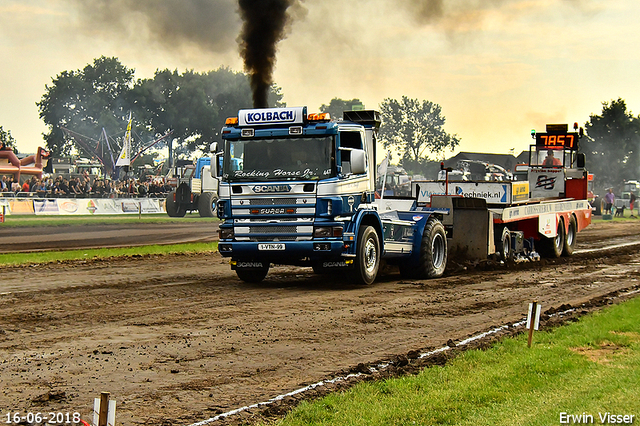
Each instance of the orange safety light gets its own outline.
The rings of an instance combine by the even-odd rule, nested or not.
[[[232,126],[238,125],[239,121],[238,117],[228,117],[225,122],[225,125]]]
[[[330,121],[331,119],[330,113],[310,113],[312,114],[308,114],[308,121]]]

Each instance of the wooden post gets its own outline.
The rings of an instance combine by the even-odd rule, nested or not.
[[[100,405],[98,423],[99,424],[95,426],[107,426],[108,412],[109,404],[109,400],[110,392],[102,392],[100,398]]]
[[[537,303],[538,302],[534,301],[531,306],[530,319],[528,326],[529,326],[528,345],[529,349],[531,347],[533,335],[533,329],[534,331],[533,322],[534,314],[536,307]]]
[[[529,329],[528,340],[528,347],[530,348],[532,344],[533,333],[534,329],[537,330],[539,325],[539,318],[541,306],[537,301],[533,301],[533,302],[529,304],[529,311],[527,321],[527,328]]]

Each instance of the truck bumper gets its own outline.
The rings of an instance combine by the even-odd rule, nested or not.
[[[330,259],[342,259],[345,252],[345,244],[342,240],[336,241],[330,241],[315,240],[311,241],[299,241],[267,242],[263,243],[257,242],[228,242],[220,241],[218,245],[218,249],[222,256],[245,260],[249,259],[287,265],[300,265],[303,260],[314,261],[318,261]]]

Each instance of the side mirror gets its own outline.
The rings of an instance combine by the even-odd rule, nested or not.
[[[351,171],[354,174],[364,174],[366,171],[366,156],[364,150],[357,149],[353,149],[350,153]]]
[[[222,157],[223,159],[222,153],[218,153],[211,156],[210,165],[210,173],[212,178],[218,178],[221,176],[222,172]]]
[[[210,145],[210,151],[211,153],[215,153],[217,152],[217,148],[218,144],[217,142],[212,142]]]
[[[586,157],[584,153],[578,153],[577,156],[576,160],[577,164],[577,168],[581,168],[579,169],[585,168],[586,162]]]

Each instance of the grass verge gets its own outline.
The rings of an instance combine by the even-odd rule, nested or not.
[[[303,402],[277,424],[282,426],[303,425],[545,425],[575,424],[577,418],[566,417],[572,415],[594,424],[611,424],[615,422],[601,422],[600,415],[610,414],[632,416],[633,424],[640,424],[640,297],[581,318],[578,322],[546,332],[537,332],[531,349],[527,348],[527,335],[521,335],[507,339],[485,351],[476,350],[465,352],[442,367],[431,367],[414,376],[359,384],[347,391],[333,394],[313,402]],[[620,425],[625,417],[615,418]]]
[[[61,261],[78,260],[100,258],[122,257],[144,255],[159,255],[177,253],[195,253],[212,252],[217,250],[217,242],[209,242],[207,243],[192,243],[165,245],[154,245],[134,247],[116,248],[87,249],[46,251],[38,252],[0,254],[0,265],[8,265],[13,266],[56,262]]]
[[[128,215],[105,215],[93,216],[89,215],[67,216],[43,216],[11,215],[5,217],[5,222],[0,224],[0,227],[25,227],[80,225],[114,224],[123,223],[166,223],[219,221],[215,218],[203,218],[197,213],[189,213],[182,218],[172,218],[165,214],[145,214],[140,217],[136,214]]]

